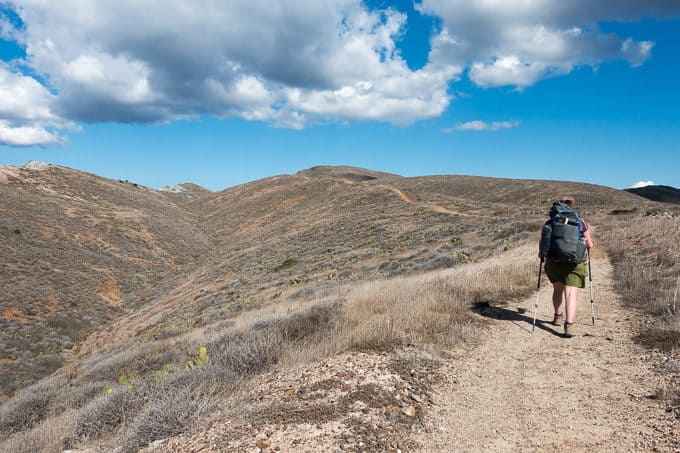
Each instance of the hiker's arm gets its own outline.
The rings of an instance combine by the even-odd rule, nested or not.
[[[588,250],[592,249],[594,247],[594,243],[591,236],[590,232],[590,228],[583,233],[583,235],[585,240],[585,244]]]

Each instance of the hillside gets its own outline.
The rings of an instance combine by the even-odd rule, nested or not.
[[[666,203],[680,204],[680,189],[668,186],[660,185],[651,185],[646,187],[625,189],[626,192],[632,193],[644,198],[654,201]]]
[[[438,363],[437,349],[474,342],[479,322],[468,313],[471,305],[522,299],[536,285],[532,259],[535,240],[550,202],[565,193],[575,195],[583,212],[596,226],[616,216],[625,225],[632,205],[642,212],[657,212],[660,205],[620,190],[580,183],[515,180],[461,176],[406,177],[350,167],[319,167],[255,181],[214,193],[188,183],[158,191],[124,181],[115,181],[61,167],[16,168],[0,166],[0,251],[3,257],[0,331],[2,394],[9,395],[57,369],[53,374],[0,407],[0,439],[16,432],[16,442],[46,442],[54,436],[65,449],[95,441],[108,448],[123,442],[131,452],[151,441],[176,433],[220,411],[206,402],[243,405],[242,385],[278,364],[302,364],[353,351],[410,350],[390,357],[385,369],[423,391],[433,384],[424,376],[401,376],[409,363]],[[254,420],[263,418],[259,408],[245,407]],[[389,392],[373,402],[381,408]]]
[[[158,338],[185,332],[218,319],[230,317],[244,310],[282,301],[302,300],[322,295],[340,283],[416,273],[453,266],[471,259],[482,259],[511,243],[526,239],[540,227],[544,209],[564,188],[582,197],[585,212],[630,205],[632,196],[609,188],[575,183],[509,180],[460,176],[409,178],[357,169],[319,167],[292,175],[282,175],[256,181],[205,196],[186,207],[204,219],[203,228],[212,237],[212,252],[202,266],[187,275],[183,283],[133,314],[100,330],[85,343],[84,351],[126,341],[142,333]]]
[[[180,334],[218,319],[226,319],[247,308],[320,294],[339,282],[408,274],[451,266],[464,260],[486,257],[505,242],[527,237],[537,226],[545,206],[563,190],[575,194],[585,210],[628,206],[635,197],[612,189],[584,184],[452,176],[411,178],[349,167],[316,167],[296,174],[272,177],[213,193],[189,183],[158,191],[124,181],[114,181],[61,167],[31,168],[3,167],[0,174],[1,251],[5,257],[1,299],[3,328],[0,392],[7,394],[58,368],[64,362],[59,351],[67,351],[98,327],[79,351],[97,350],[100,346],[125,343],[132,338],[160,338]]]
[[[167,276],[179,277],[187,269],[193,268],[204,258],[209,246],[208,236],[199,229],[199,218],[156,191],[128,182],[111,180],[57,166],[31,168],[0,167],[0,272],[0,341],[0,395],[9,393],[60,367],[63,362],[60,352],[67,351],[83,339],[93,329],[145,305]]]

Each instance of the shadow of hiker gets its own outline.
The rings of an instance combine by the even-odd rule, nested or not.
[[[533,321],[533,317],[524,315],[525,308],[517,308],[517,312],[503,307],[493,306],[487,301],[477,303],[473,306],[473,310],[482,316],[503,321],[509,321],[521,328],[530,332],[532,331]],[[536,319],[536,327],[539,328],[556,336],[563,337],[563,333],[557,331],[548,322]]]

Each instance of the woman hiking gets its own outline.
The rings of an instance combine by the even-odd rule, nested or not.
[[[549,229],[551,235],[549,247],[545,245],[545,239],[542,237],[540,257],[545,259],[545,271],[553,287],[553,296],[554,316],[552,324],[558,326],[564,321],[564,336],[570,339],[573,335],[573,326],[576,316],[578,288],[585,288],[585,281],[588,274],[585,251],[589,254],[594,245],[588,224],[579,216],[574,197],[564,196],[551,208],[551,217],[544,226],[544,230]]]

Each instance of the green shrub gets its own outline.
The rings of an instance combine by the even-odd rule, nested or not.
[[[299,260],[295,258],[287,258],[278,265],[271,270],[271,272],[277,272],[291,267],[299,263]]]

